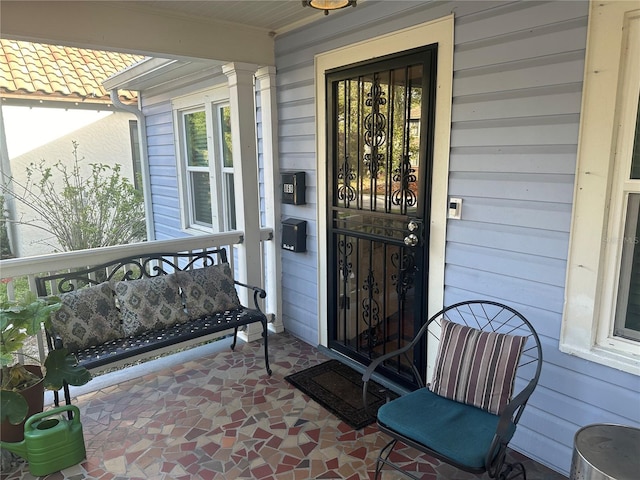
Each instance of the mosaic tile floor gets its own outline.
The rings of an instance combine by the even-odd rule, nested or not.
[[[270,336],[270,354],[274,374],[269,378],[264,369],[261,342],[240,345],[235,353],[225,349],[207,356],[81,395],[74,401],[80,408],[88,459],[81,464],[43,478],[48,480],[193,479],[199,480],[230,479],[339,479],[356,480],[373,478],[375,458],[387,440],[373,425],[356,432],[286,382],[282,377],[328,359],[316,349],[287,334]],[[403,464],[407,470],[421,473],[424,480],[471,480],[479,477],[459,472],[435,460],[423,457],[416,461],[413,449],[405,448],[394,455],[395,460]],[[562,476],[525,458],[529,480],[567,480]],[[13,471],[0,474],[2,480],[34,479],[23,461]],[[382,479],[400,478],[396,472],[385,471]]]

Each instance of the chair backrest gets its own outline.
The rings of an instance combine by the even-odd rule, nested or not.
[[[483,339],[501,337],[497,344],[502,346],[505,338],[524,343],[519,358],[514,358],[513,363],[516,378],[514,383],[510,401],[505,412],[514,424],[517,423],[524,407],[537,384],[540,374],[542,363],[542,350],[538,336],[534,328],[524,316],[509,306],[496,302],[484,300],[473,300],[450,305],[431,317],[421,330],[422,335],[427,333],[430,340],[428,348],[433,348],[436,343],[439,349],[443,334],[442,327],[448,322],[473,328],[481,332],[488,332],[492,334],[504,334],[505,336],[484,335]],[[450,352],[446,363],[451,364],[451,359],[457,356],[457,352]],[[491,374],[499,369],[494,366],[490,366],[485,369]],[[447,334],[450,341],[451,323],[447,327]],[[499,357],[501,361],[506,361],[507,353]],[[464,379],[465,385],[469,385],[469,380]],[[494,351],[494,359],[498,357]]]

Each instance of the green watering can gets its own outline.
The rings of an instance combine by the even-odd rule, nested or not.
[[[30,473],[35,476],[44,476],[80,463],[86,456],[84,440],[78,407],[71,405],[60,407],[28,417],[24,427],[24,441],[14,443],[8,442],[0,442],[0,447],[16,454],[28,460]],[[73,412],[73,420],[67,420],[61,416],[57,418],[50,418],[69,411]]]

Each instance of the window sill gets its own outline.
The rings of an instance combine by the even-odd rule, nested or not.
[[[590,348],[585,348],[581,346],[568,343],[560,343],[560,351],[564,353],[620,370],[640,377],[640,354],[636,355],[625,352],[623,353],[599,346],[593,346]]]
[[[204,235],[210,235],[214,233],[215,233],[212,228],[208,228],[204,227],[200,228],[196,227],[187,227],[182,230],[185,234],[193,236]]]

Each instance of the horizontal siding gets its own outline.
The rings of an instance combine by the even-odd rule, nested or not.
[[[571,205],[558,203],[503,200],[491,198],[474,198],[465,198],[462,205],[464,220],[516,227],[524,227],[536,229],[569,232],[569,224],[571,217]],[[463,195],[465,192],[451,193],[453,195]]]
[[[558,287],[563,287],[566,267],[566,262],[563,260],[531,255],[529,252],[523,253],[496,249],[494,246],[482,247],[471,245],[458,244],[451,241],[447,250],[447,264],[484,272],[488,272],[502,276],[506,279],[513,278]]]
[[[527,58],[546,57],[574,50],[579,51],[584,49],[584,41],[587,23],[586,16],[562,22],[558,22],[548,25],[538,26],[490,37],[486,39],[469,42],[463,44],[458,42],[454,62],[454,70],[459,71],[476,67],[484,67],[488,65],[505,64]]]
[[[309,172],[314,171],[316,166],[315,151],[307,152],[297,152],[289,143],[290,138],[286,140],[289,145],[288,151],[284,152],[280,149],[280,164],[288,170],[292,170],[299,171],[303,170]],[[315,185],[315,174],[310,176],[308,174],[306,180],[308,186],[313,181]]]
[[[280,104],[279,117],[282,121],[307,117],[308,118],[314,118],[315,112],[315,103],[310,99],[303,99],[296,101],[292,101]]]
[[[478,120],[466,122],[459,122],[455,124],[451,134],[451,144],[453,148],[469,146],[489,146],[502,145],[506,146],[519,145],[533,146],[538,145],[566,145],[569,138],[577,136],[578,132],[579,115],[563,115],[555,117],[511,118],[506,119]]]
[[[540,87],[528,89],[470,95],[459,97],[453,102],[452,115],[454,122],[464,121],[485,120],[525,117],[535,117],[544,115],[575,114],[580,113],[581,97],[581,83],[570,83],[558,86],[548,87]]]
[[[514,200],[528,200],[542,202],[571,203],[572,199],[573,175],[566,175],[531,173],[522,174],[518,173],[490,173],[468,172],[457,172],[450,179],[449,188],[450,194],[455,196],[463,194],[468,197],[495,198]]]
[[[450,167],[452,171],[495,173],[505,172],[522,173],[537,173],[574,175],[577,145],[501,146],[475,147],[453,147],[450,152]]]
[[[561,85],[582,80],[584,61],[584,52],[571,52],[563,54],[558,54],[548,58],[532,58],[506,64],[500,64],[454,72],[454,96],[461,96],[481,94],[485,93],[543,87],[551,85]]]
[[[279,130],[281,135],[286,137],[301,136],[315,136],[315,126],[314,117],[301,117],[287,120],[281,120],[279,123]]]
[[[567,463],[567,458],[571,459],[573,450],[572,443],[562,443],[553,436],[548,436],[543,433],[538,433],[544,430],[541,428],[536,431],[525,428],[528,423],[536,424],[535,418],[523,415],[519,427],[509,445],[523,445],[517,449],[522,453],[531,458],[535,458],[542,463],[552,468],[556,465],[561,465]],[[544,459],[537,458],[537,449],[528,447],[534,445],[545,445],[546,454]],[[569,472],[564,472],[567,477]]]
[[[596,422],[631,423],[638,422],[637,400],[638,388],[629,382],[631,376],[600,366],[594,366],[561,353],[558,348],[564,298],[564,288],[580,109],[587,20],[585,6],[561,1],[546,7],[530,3],[525,9],[507,5],[503,14],[488,16],[472,15],[457,22],[452,127],[452,155],[450,167],[450,194],[463,197],[463,221],[450,223],[446,256],[446,303],[468,297],[491,297],[514,305],[533,321],[541,337],[545,361],[539,389],[534,393],[513,443],[519,450],[566,474],[569,470],[574,434],[582,425]],[[463,239],[457,240],[461,231],[468,233]],[[486,235],[492,230],[500,234]]]
[[[447,239],[451,244],[466,245],[473,245],[486,248],[494,248],[499,242],[503,247],[499,252],[512,252],[533,255],[537,257],[565,260],[567,256],[562,253],[568,250],[569,233],[546,230],[542,230],[518,226],[468,221],[462,222],[450,221],[447,227]]]
[[[529,31],[558,23],[586,19],[587,15],[587,8],[584,4],[576,7],[571,0],[565,2],[561,1],[549,2],[495,2],[492,7],[483,8],[479,11],[461,15],[456,21],[456,25],[460,27],[455,33],[456,43],[461,46],[473,42],[481,43],[493,38],[499,38],[503,35],[515,32],[521,32],[525,33]],[[471,28],[466,27],[471,24]]]
[[[177,176],[177,167],[175,154],[172,106],[168,101],[142,107],[146,117],[150,178],[156,238],[160,239],[169,238],[178,238],[187,235],[181,230]]]
[[[445,304],[478,297],[507,302],[533,322],[543,342],[545,362],[539,387],[534,394],[512,444],[518,450],[566,475],[569,471],[574,433],[588,423],[607,422],[640,425],[640,411],[637,407],[640,383],[636,377],[561,353],[558,348],[564,298],[564,287],[573,194],[586,42],[588,1],[542,2],[365,2],[353,11],[329,16],[321,21],[276,38],[280,169],[306,171],[308,206],[283,206],[282,215],[309,220],[310,243],[323,233],[315,231],[316,191],[314,55],[455,13],[455,32],[449,194],[463,198],[462,220],[448,220],[445,279]],[[304,255],[283,253],[283,281],[284,321],[286,329],[311,343],[317,342],[317,305],[313,291],[317,286],[317,253],[312,249]]]
[[[487,298],[511,304],[526,305],[530,310],[543,308],[558,315],[562,313],[564,289],[560,286],[537,282],[515,276],[506,276],[500,273],[475,269],[466,265],[447,264],[445,270],[445,305],[474,298]],[[560,325],[555,317],[554,321],[555,327],[552,331],[555,335],[559,335]],[[536,315],[528,317],[535,321]],[[454,278],[455,282],[446,279],[449,278]]]
[[[545,443],[553,442],[556,448],[560,448],[564,451],[564,455],[568,454],[571,455],[571,447],[574,434],[575,434],[574,425],[570,422],[562,418],[548,415],[548,413],[533,406],[529,406],[523,415],[522,421],[522,425],[531,424],[539,427],[535,430],[524,428],[518,428],[516,440],[530,436],[540,435],[545,439]],[[547,432],[554,432],[553,436],[549,436]]]

